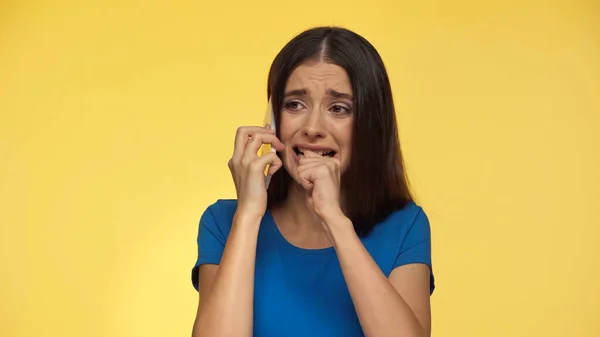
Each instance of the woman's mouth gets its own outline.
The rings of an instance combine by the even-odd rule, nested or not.
[[[329,157],[333,158],[336,154],[336,151],[331,149],[323,148],[325,149],[312,149],[294,146],[293,149],[296,155],[301,158],[304,157],[309,156],[307,155],[312,154],[324,157]]]

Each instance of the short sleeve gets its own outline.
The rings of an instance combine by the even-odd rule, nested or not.
[[[219,264],[221,259],[226,241],[226,237],[218,225],[214,212],[215,205],[208,207],[201,217],[197,237],[197,246],[198,252],[196,262],[192,270],[192,282],[195,289],[198,290],[198,270],[201,265],[206,264]]]
[[[430,293],[432,293],[435,288],[431,252],[431,233],[429,220],[425,213],[422,209],[420,208],[415,217],[411,226],[408,230],[394,262],[393,269],[399,266],[416,263],[421,263],[427,265],[430,269],[431,273],[430,280]]]

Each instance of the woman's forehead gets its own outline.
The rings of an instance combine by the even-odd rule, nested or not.
[[[350,81],[347,72],[341,67],[332,63],[320,62],[316,63],[303,64],[299,66],[292,72],[288,78],[285,91],[290,92],[295,91],[299,94],[301,90],[305,95],[315,91],[324,92],[328,92],[333,91],[339,93],[351,95],[352,91]]]

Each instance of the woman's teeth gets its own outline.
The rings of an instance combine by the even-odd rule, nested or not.
[[[325,156],[332,157],[335,155],[335,151],[331,150],[315,150],[299,148],[295,148],[297,156],[305,156],[310,153],[320,156]]]

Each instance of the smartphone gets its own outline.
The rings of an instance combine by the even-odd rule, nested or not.
[[[269,124],[274,131],[276,130],[274,115],[271,102],[271,99],[269,99],[266,111],[263,120],[263,126]],[[259,151],[259,157],[270,152],[275,152],[275,148],[272,148],[271,144],[263,144]],[[270,182],[271,176],[268,175],[268,172],[270,165],[267,165],[264,172],[265,176],[265,182],[268,189],[268,187]]]

